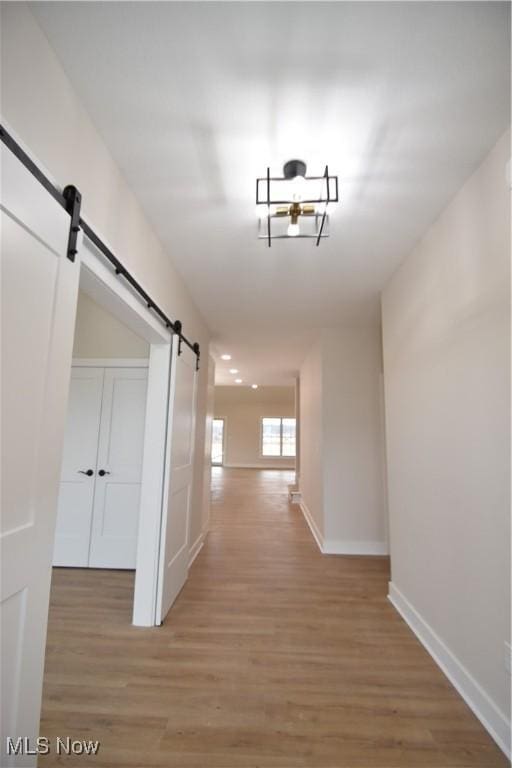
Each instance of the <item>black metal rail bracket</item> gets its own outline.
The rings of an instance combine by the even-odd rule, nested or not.
[[[73,262],[77,253],[77,241],[80,225],[81,194],[73,185],[69,185],[64,188],[63,194],[66,204],[66,209],[71,218],[67,252],[67,258]]]
[[[181,321],[177,320],[175,321],[174,322],[174,331],[178,336],[178,348],[177,355],[180,356],[182,352],[182,337],[181,335],[182,325]]]
[[[196,356],[196,371],[200,370],[199,369],[200,353],[200,347],[199,343],[195,342],[193,345],[193,351],[195,352]]]

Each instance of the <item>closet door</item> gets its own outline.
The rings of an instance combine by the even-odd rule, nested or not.
[[[135,569],[140,499],[140,491],[147,388],[147,368],[107,368],[105,372],[93,512],[93,516],[89,557],[89,567]]]
[[[59,497],[53,565],[57,566],[80,567],[87,567],[89,563],[89,553],[101,412],[104,375],[104,368],[73,367],[71,379]]]

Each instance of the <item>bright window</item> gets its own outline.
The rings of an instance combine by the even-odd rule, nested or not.
[[[215,465],[222,465],[224,460],[224,419],[213,419],[212,432],[212,443],[211,462]]]
[[[293,418],[269,417],[262,418],[262,455],[266,457],[295,457],[296,449],[296,420]]]

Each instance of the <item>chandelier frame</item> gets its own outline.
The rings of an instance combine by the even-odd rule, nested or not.
[[[316,239],[316,247],[322,238],[330,236],[325,230],[325,226],[328,220],[327,210],[329,204],[339,202],[338,176],[329,174],[328,166],[326,164],[324,174],[320,176],[304,176],[304,181],[324,181],[320,197],[316,198],[306,198],[300,201],[301,205],[319,204],[324,206],[323,212],[314,214],[317,231],[313,234],[302,234],[292,238],[288,235],[272,235],[272,220],[276,218],[282,218],[282,214],[272,213],[271,206],[293,205],[295,201],[289,198],[283,198],[273,199],[270,192],[271,182],[290,182],[290,176],[285,175],[277,177],[271,175],[269,166],[265,177],[257,177],[256,182],[256,206],[263,206],[267,208],[266,216],[260,218],[260,229],[266,218],[266,233],[259,232],[258,239],[266,239],[269,248],[273,239],[302,238]],[[331,191],[331,183],[335,188]],[[260,190],[263,185],[263,194]]]

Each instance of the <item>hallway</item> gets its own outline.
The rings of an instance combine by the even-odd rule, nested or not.
[[[286,768],[495,768],[508,765],[503,755],[386,599],[389,569],[388,558],[321,556],[298,507],[288,504],[287,487],[293,482],[293,471],[212,469],[212,521],[206,544],[191,568],[189,580],[162,628],[142,629],[130,626],[133,579],[132,572],[54,569],[48,640],[41,735],[101,740],[98,757],[41,757],[38,764],[136,768],[242,768],[247,767]]]

